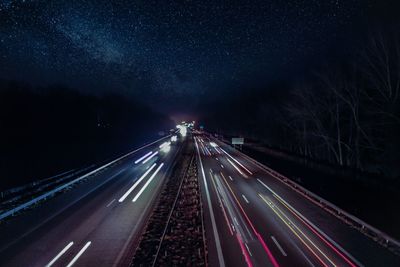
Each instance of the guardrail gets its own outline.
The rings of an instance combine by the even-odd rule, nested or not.
[[[9,189],[0,193],[0,199],[2,199],[0,206],[0,212],[5,209],[7,209],[7,205],[12,205],[21,200],[25,198],[29,198],[36,193],[46,190],[46,189],[69,179],[71,179],[75,176],[79,175],[79,174],[94,168],[95,164],[88,166],[79,170],[72,170],[47,178],[39,180],[34,181],[19,187]]]
[[[400,242],[396,240],[387,234],[363,221],[360,219],[338,207],[332,203],[326,200],[303,187],[292,180],[272,169],[257,161],[240,151],[230,146],[229,146],[248,160],[252,162],[259,167],[264,170],[272,176],[288,186],[292,189],[299,193],[312,202],[323,209],[336,217],[347,224],[356,229],[367,236],[373,239],[373,240],[387,248],[394,253],[400,255]],[[228,144],[224,142],[220,141],[226,144]]]
[[[161,138],[155,141],[145,145],[126,154],[122,156],[87,173],[77,178],[58,187],[37,197],[33,198],[33,199],[22,204],[1,214],[0,215],[0,221],[8,217],[13,215],[18,212],[27,208],[38,202],[43,200],[55,194],[56,193],[61,191],[72,185],[98,172],[119,161],[133,154],[134,153],[154,144],[171,136],[170,134],[166,136]]]

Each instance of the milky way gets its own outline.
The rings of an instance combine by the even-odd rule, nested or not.
[[[342,30],[352,24],[356,18],[363,15],[365,1],[319,1],[301,0],[291,1],[243,1],[227,4],[221,1],[40,1],[0,1],[0,78],[20,80],[39,85],[62,84],[89,93],[117,92],[140,98],[152,104],[156,101],[168,105],[190,101],[196,102],[202,97],[211,97],[215,91],[224,92],[233,85],[257,78],[257,82],[266,84],[277,77],[284,77],[288,71],[296,71],[304,67],[304,62],[309,62],[334,45]]]

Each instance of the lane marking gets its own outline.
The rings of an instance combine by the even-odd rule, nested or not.
[[[136,201],[147,187],[157,174],[160,170],[163,167],[164,163],[161,163],[159,166],[149,179],[137,194],[133,199],[132,202],[136,202]]]
[[[224,167],[221,163],[221,167],[224,168]]]
[[[58,253],[46,266],[45,264],[45,267],[49,267],[53,265],[69,248],[75,243],[71,241],[71,242]]]
[[[86,250],[91,244],[91,241],[90,241],[85,244],[85,245],[78,253],[71,261],[67,266],[67,267],[71,267],[79,258]]]
[[[229,177],[232,182],[233,180],[234,179],[230,176],[227,176]]]
[[[205,185],[205,189],[207,200],[209,210],[211,219],[214,237],[216,245],[217,253],[219,264],[220,267],[225,267],[224,259],[223,258],[221,246],[218,232],[216,226],[215,218],[210,197],[209,191],[203,166],[200,153],[199,151],[199,147],[197,143],[197,140],[195,138],[195,143],[199,160],[202,175],[204,184]]]
[[[135,161],[135,164],[137,164],[141,162],[142,160],[146,158],[154,152],[151,151],[149,152]]]
[[[145,164],[146,163],[151,159],[158,154],[158,151],[157,151],[152,154],[151,155],[151,156],[147,158],[147,159],[142,162],[142,164]]]
[[[274,236],[271,236],[271,238],[282,254],[282,255],[286,257],[287,255],[286,253],[278,242]]]
[[[247,244],[248,243],[244,243],[251,257],[252,256],[253,256]]]
[[[250,203],[246,197],[244,197],[246,196],[242,194],[242,196],[246,203],[249,204]]]
[[[253,265],[248,254],[248,253],[244,247],[243,242],[241,239],[240,235],[238,233],[236,236],[243,254],[248,267],[253,267]]]
[[[105,207],[109,207],[116,199],[114,199]]]
[[[120,203],[124,201],[127,197],[137,186],[150,172],[156,165],[156,163],[155,163],[141,176],[127,192],[118,200]]]

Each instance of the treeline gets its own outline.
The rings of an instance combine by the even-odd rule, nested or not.
[[[101,161],[117,155],[155,138],[160,130],[168,129],[172,124],[169,119],[136,102],[132,99],[110,94],[101,96],[85,95],[78,92],[57,86],[50,88],[30,88],[29,86],[17,83],[2,81],[0,87],[0,189],[6,188],[24,183],[28,181],[53,175],[65,171]]]
[[[223,108],[230,111],[219,110],[216,114],[208,115],[209,126],[214,130],[261,139],[271,146],[290,151],[308,158],[366,171],[384,174],[390,177],[400,177],[400,33],[380,33],[371,36],[360,51],[345,62],[320,68],[307,78],[300,82],[296,82],[287,88],[268,88],[256,92],[252,91],[246,96],[239,97]],[[212,122],[217,119],[209,119],[213,117],[227,117],[219,124]]]
[[[285,105],[285,116],[282,122],[287,131],[291,133],[290,148],[294,151],[312,158],[326,159],[330,162],[345,166],[350,166],[358,169],[384,173],[391,176],[400,174],[400,139],[400,34],[387,35],[377,34],[370,38],[364,50],[360,51],[355,60],[336,67],[318,71],[315,75],[315,79],[298,86],[291,93],[291,97]]]

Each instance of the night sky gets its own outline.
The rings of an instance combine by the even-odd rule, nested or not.
[[[85,93],[101,94],[110,91],[137,98],[154,107],[170,112],[193,112],[202,100],[220,96],[229,97],[228,90],[245,90],[250,84],[268,89],[268,84],[281,80],[287,81],[304,73],[314,66],[337,57],[347,57],[352,49],[356,49],[370,16],[379,16],[383,1],[340,0],[246,1],[231,2],[219,1],[77,1],[1,0],[0,5],[0,79],[23,81],[39,87],[57,84],[73,88]]]

